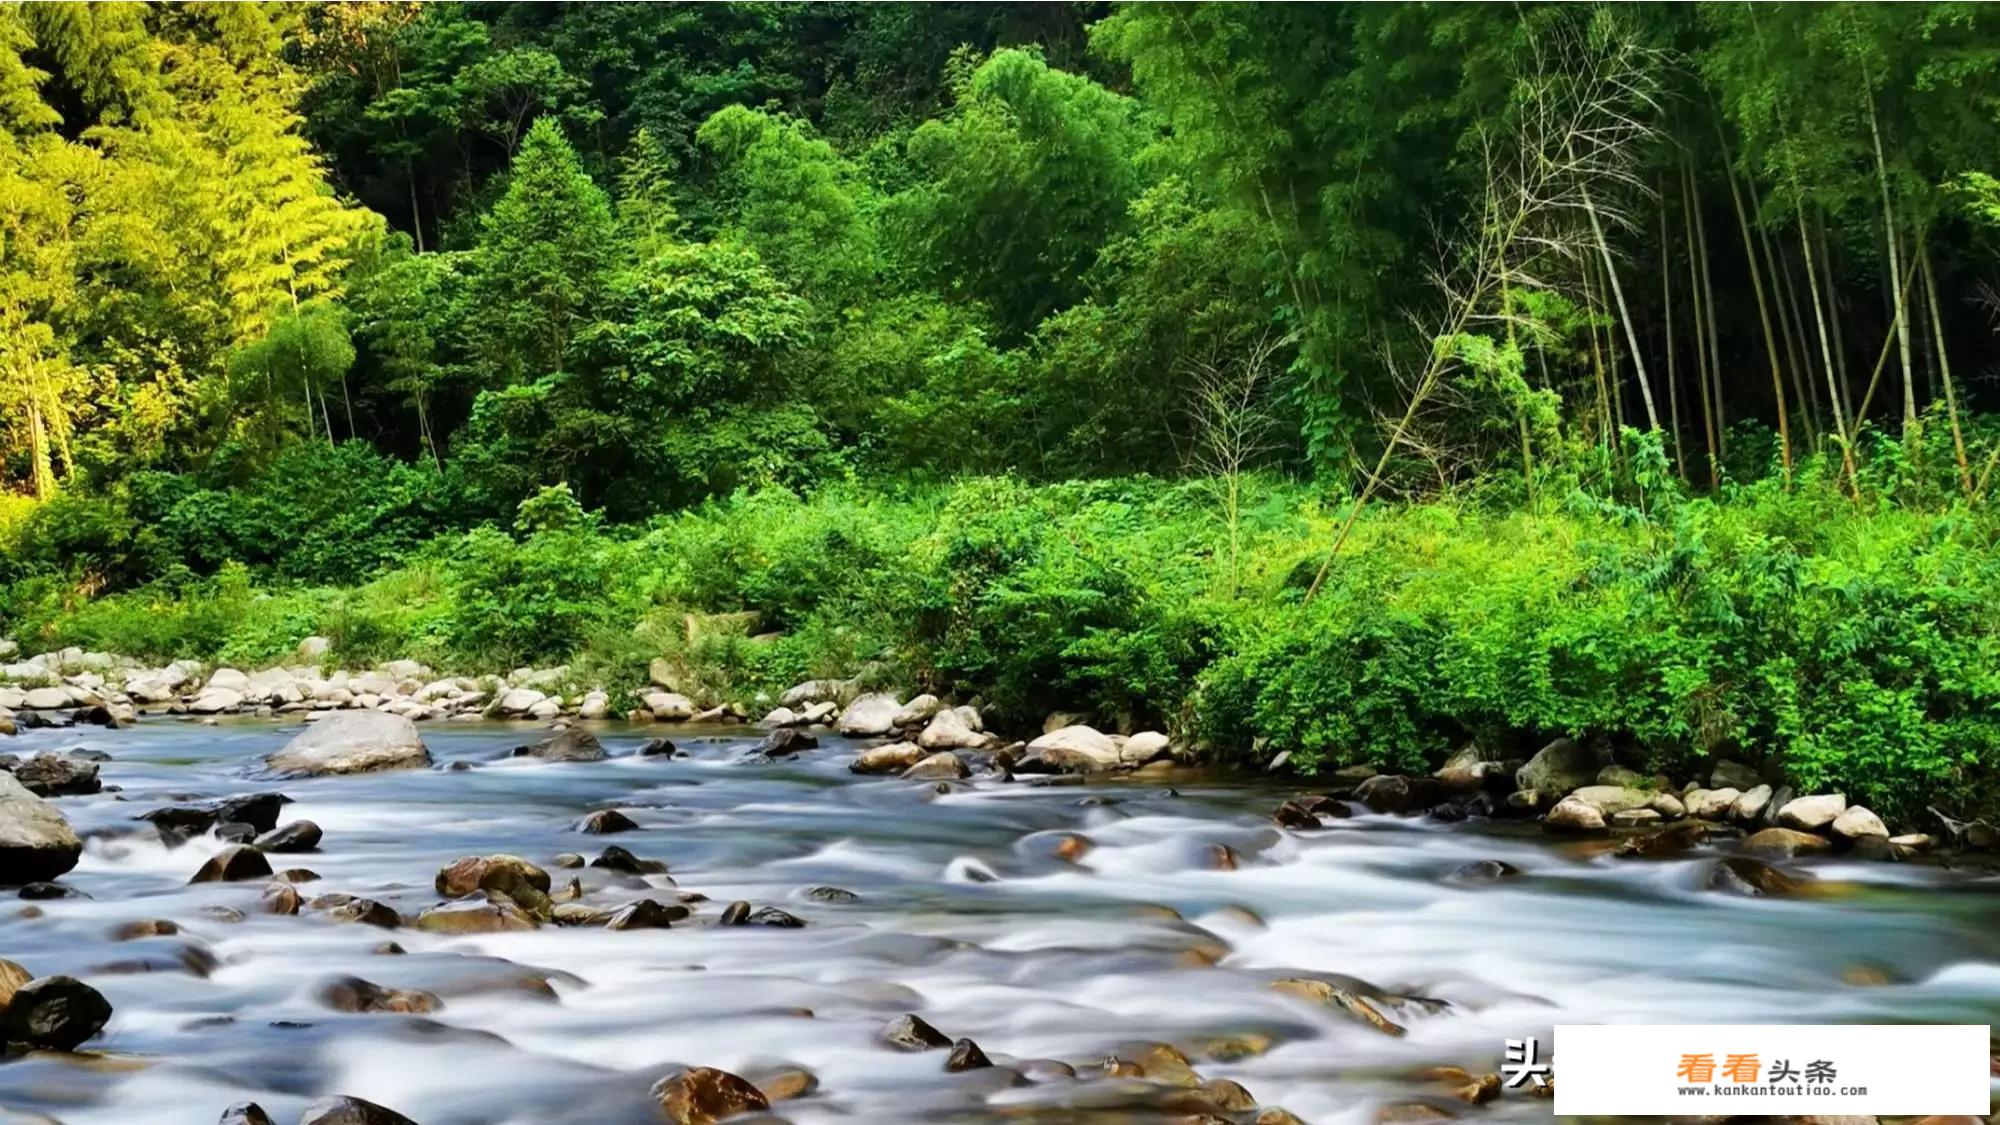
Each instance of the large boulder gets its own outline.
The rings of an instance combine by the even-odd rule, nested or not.
[[[1544,830],[1555,832],[1590,833],[1603,831],[1606,826],[1604,814],[1597,806],[1571,795],[1560,801],[1544,816]]]
[[[1120,759],[1126,764],[1137,767],[1171,756],[1171,742],[1166,734],[1156,731],[1145,731],[1130,735],[1119,748]]]
[[[56,879],[73,868],[80,857],[81,842],[61,813],[48,803],[30,792],[10,774],[0,772],[0,885],[19,885]]]
[[[1593,785],[1582,787],[1569,794],[1570,799],[1582,801],[1595,807],[1607,817],[1626,811],[1649,807],[1653,795],[1645,791],[1618,785]]]
[[[697,709],[693,701],[683,694],[665,691],[652,691],[642,696],[642,705],[657,721],[684,721],[693,717]]]
[[[1541,749],[1516,772],[1516,784],[1519,789],[1537,791],[1551,798],[1558,797],[1594,783],[1600,768],[1596,753],[1568,738],[1558,738]]]
[[[901,707],[894,718],[894,726],[898,729],[923,725],[942,709],[942,702],[934,694],[924,693],[917,696]]]
[[[1816,831],[1829,827],[1847,808],[1843,794],[1824,794],[1794,798],[1779,809],[1778,820],[1780,825],[1803,831]]]
[[[1036,772],[1034,762],[1052,772],[1083,773],[1115,770],[1123,765],[1117,743],[1110,737],[1089,726],[1071,724],[1040,736],[1027,745],[1027,755],[1018,768],[1023,772]]]
[[[279,775],[297,777],[348,774],[430,766],[431,757],[414,723],[408,717],[373,711],[337,712],[308,728],[279,751],[266,757],[265,768]]]
[[[970,776],[970,770],[956,754],[950,751],[938,751],[910,766],[901,776],[906,779],[945,780],[961,780]]]
[[[1831,849],[1830,843],[1819,835],[1781,827],[1771,827],[1757,831],[1744,840],[1743,846],[1746,851],[1785,858],[1824,853]]]
[[[837,723],[837,732],[852,737],[873,737],[887,734],[895,729],[902,707],[892,693],[871,693],[857,697],[843,710]]]
[[[66,689],[58,687],[40,687],[28,690],[23,697],[22,705],[25,709],[34,710],[60,709],[72,706],[74,702]]]

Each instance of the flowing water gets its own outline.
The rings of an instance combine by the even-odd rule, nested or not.
[[[40,918],[0,905],[0,957],[91,981],[116,1007],[107,1031],[79,1056],[37,1054],[0,1065],[0,1120],[210,1125],[227,1104],[253,1099],[285,1123],[316,1097],[342,1092],[386,1104],[427,1125],[657,1121],[647,1087],[685,1065],[712,1065],[753,1077],[790,1064],[818,1075],[818,1091],[773,1109],[790,1122],[1160,1121],[1157,1087],[1104,1076],[1097,1063],[1162,1040],[1186,1048],[1203,1078],[1227,1077],[1309,1122],[1369,1121],[1385,1105],[1449,1094],[1410,1072],[1436,1063],[1495,1070],[1504,1041],[1570,1022],[1993,1022],[2000,1013],[2000,883],[1984,873],[1910,864],[1818,862],[1819,894],[1789,900],[1737,898],[1699,889],[1705,858],[1630,862],[1547,841],[1534,831],[1360,815],[1309,835],[1278,830],[1266,818],[1284,790],[1216,776],[1078,786],[975,781],[939,795],[930,784],[849,775],[852,747],[834,738],[788,762],[752,760],[746,731],[673,731],[687,758],[634,757],[641,731],[605,728],[612,760],[585,765],[499,760],[532,729],[468,723],[424,729],[441,769],[275,783],[251,778],[247,767],[299,728],[247,719],[212,727],[153,720],[127,731],[32,731],[8,743],[9,752],[85,746],[112,754],[100,776],[120,792],[58,800],[89,844],[67,883],[91,897],[43,902]],[[272,859],[318,872],[302,893],[360,893],[413,916],[436,901],[434,873],[458,856],[508,851],[549,867],[558,884],[580,873],[590,904],[675,895],[667,880],[554,869],[553,856],[615,844],[670,865],[672,884],[709,897],[670,930],[572,928],[458,937],[256,912],[262,883],[185,885],[219,841],[202,837],[171,850],[131,818],[160,805],[272,789],[293,797],[280,820],[313,819],[326,833],[318,852]],[[1402,1038],[1267,986],[1284,976],[1333,974],[1450,1006],[1393,1009]],[[899,1054],[876,1040],[882,1026],[906,1011],[979,1044],[999,1067],[948,1075],[941,1051]],[[432,1015],[340,1014],[319,1002],[318,987],[343,973],[444,998]],[[778,905],[808,922],[804,929],[712,926],[724,903]],[[580,835],[573,824],[591,808],[624,808],[641,828],[612,838]],[[1511,1092],[1476,1115],[1546,1119],[1550,1103]],[[118,924],[156,917],[179,923],[179,935],[113,941]],[[1462,882],[1451,873],[1476,859],[1503,859],[1521,876]],[[1094,844],[1074,863],[1056,854],[1066,832]],[[827,885],[854,892],[853,902],[822,902],[804,892]],[[1216,869],[1216,844],[1236,853],[1235,870]],[[247,915],[229,923],[205,910],[220,903]],[[1030,1060],[1066,1060],[1077,1079]],[[392,937],[407,954],[375,952]]]

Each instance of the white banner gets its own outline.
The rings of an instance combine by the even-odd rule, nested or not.
[[[1556,1075],[1554,1111],[1558,1115],[1988,1115],[1992,1061],[1987,1025],[1557,1025],[1551,1062]]]

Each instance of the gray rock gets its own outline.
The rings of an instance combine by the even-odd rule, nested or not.
[[[193,701],[188,704],[189,711],[198,714],[213,714],[236,710],[242,706],[244,699],[243,693],[232,689],[210,686],[202,690]]]
[[[952,751],[940,751],[925,758],[906,769],[901,776],[906,779],[922,779],[961,780],[970,776],[970,768]]]
[[[1531,789],[1550,794],[1564,794],[1594,783],[1600,767],[1595,753],[1568,738],[1558,738],[1544,747],[1525,763],[1516,774],[1516,787],[1524,790]]]
[[[1045,734],[1030,742],[1026,748],[1028,757],[1038,760],[1055,772],[1084,773],[1119,769],[1123,764],[1117,744],[1109,737],[1088,726],[1070,725]],[[1025,760],[1021,766],[1025,773],[1028,768]]]
[[[55,807],[28,791],[13,775],[0,772],[0,885],[18,885],[56,879],[73,868],[80,857],[81,842],[64,817]]]
[[[969,708],[954,708],[937,712],[918,737],[917,743],[926,749],[946,750],[976,748],[985,744],[986,736],[973,729],[967,722],[963,713]]]
[[[1602,832],[1606,826],[1604,815],[1596,806],[1573,797],[1566,797],[1549,810],[1544,819],[1544,829],[1552,832],[1583,833]]]
[[[1852,841],[1864,838],[1888,839],[1889,834],[1885,825],[1877,815],[1863,806],[1856,805],[1847,808],[1834,818],[1830,826],[1836,836]]]
[[[410,1118],[378,1104],[347,1096],[338,1096],[321,1099],[308,1106],[300,1120],[298,1125],[417,1125]]]
[[[1785,858],[1825,853],[1831,849],[1831,844],[1824,838],[1816,834],[1780,827],[1772,827],[1760,830],[1745,839],[1743,846],[1746,851]]]
[[[1761,818],[1772,797],[1773,791],[1769,785],[1758,784],[1742,793],[1732,805],[1730,811],[1730,816],[1737,821],[1748,823],[1755,823]]]
[[[1709,789],[1733,788],[1745,793],[1763,784],[1756,770],[1742,763],[1722,758],[1715,763],[1709,779]]]
[[[1170,739],[1166,734],[1155,731],[1145,731],[1129,736],[1119,748],[1119,759],[1127,765],[1141,766],[1170,756]]]
[[[1640,790],[1616,785],[1593,785],[1580,788],[1569,794],[1568,799],[1583,801],[1595,807],[1604,815],[1609,816],[1628,810],[1647,808],[1654,794]]]
[[[100,1032],[112,1014],[111,1004],[94,988],[69,976],[59,975],[29,981],[15,989],[0,1014],[0,1041],[59,1051],[71,1051]]]
[[[335,712],[297,736],[281,750],[266,757],[265,767],[278,775],[296,777],[349,774],[429,766],[432,760],[414,723],[407,717],[372,711]]]
[[[530,757],[553,762],[593,762],[603,760],[608,756],[597,738],[587,731],[573,727],[563,729],[551,737],[533,745],[516,747],[511,753],[517,757]]]
[[[921,725],[926,723],[942,709],[941,701],[934,695],[925,693],[917,696],[901,707],[894,717],[893,727],[900,729]]]
[[[894,695],[886,693],[870,693],[857,698],[843,710],[837,724],[838,733],[852,737],[869,737],[885,735],[897,728],[896,720],[902,709]]]
[[[1804,831],[1814,831],[1828,827],[1847,807],[1843,794],[1823,794],[1796,798],[1789,802],[1779,810],[1778,819],[1780,825]]]
[[[656,721],[686,721],[698,711],[693,701],[686,696],[675,692],[655,691],[646,693],[642,698],[642,704],[653,716]]]

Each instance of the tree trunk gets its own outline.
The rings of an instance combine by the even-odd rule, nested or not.
[[[1659,227],[1660,259],[1665,345],[1666,376],[1673,455],[1678,476],[1685,484],[1687,477],[1681,422],[1678,383],[1667,210],[1665,204],[1666,193],[1663,178],[1660,187]]]
[[[1691,162],[1684,157],[1682,167],[1685,190],[1683,194],[1684,220],[1686,235],[1692,319],[1694,328],[1695,372],[1701,407],[1711,491],[1719,487],[1719,466],[1718,433],[1712,400],[1711,365],[1700,271]]]
[[[1933,273],[1928,254],[1927,242],[1920,241],[1918,245],[1919,268],[1923,274],[1933,333],[1933,347],[1940,372],[1954,446],[1954,453],[1963,492],[1969,497],[1973,490],[1973,482],[1957,407],[1956,394],[1949,365]]]
[[[1868,119],[1883,213],[1888,266],[1892,287],[1894,323],[1903,379],[1904,432],[1906,441],[1913,437],[1917,424],[1917,414],[1908,323],[1908,304],[1904,288],[1894,284],[1901,276],[1899,242],[1871,79],[1867,79],[1871,84],[1868,101]]]
[[[1726,403],[1723,395],[1720,341],[1704,217],[1700,203],[1698,180],[1690,167],[1690,180],[1693,185],[1694,218],[1706,320],[1710,375],[1713,381],[1712,389],[1715,433],[1715,450],[1718,460],[1727,456]]]
[[[1788,489],[1790,484],[1793,458],[1783,377],[1761,270],[1757,262],[1758,255],[1745,206],[1718,117],[1715,122],[1732,201],[1744,247],[1769,365],[1779,430],[1782,474]]]

